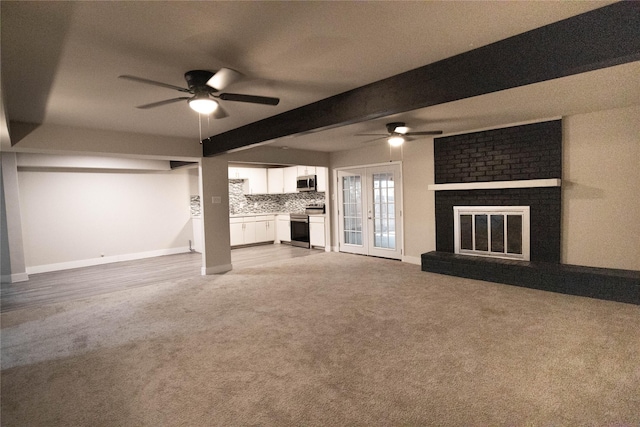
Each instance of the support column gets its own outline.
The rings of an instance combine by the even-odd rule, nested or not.
[[[231,259],[229,215],[228,170],[228,162],[219,157],[205,157],[201,159],[199,171],[200,181],[200,190],[202,209],[204,243],[202,275],[222,273],[232,269]]]
[[[0,181],[2,190],[0,208],[0,227],[1,231],[0,244],[1,282],[6,283],[15,283],[29,280],[26,268],[21,217],[16,154],[4,152],[0,154],[1,162],[1,177]]]

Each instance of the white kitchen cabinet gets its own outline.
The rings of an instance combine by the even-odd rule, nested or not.
[[[312,175],[316,174],[316,167],[312,166],[303,166],[299,165],[298,167],[297,165],[297,170],[298,176]]]
[[[267,194],[267,168],[255,168],[233,167],[228,167],[228,175],[229,179],[241,179],[244,181],[243,186],[243,194]]]
[[[244,194],[267,194],[267,168],[242,168],[245,169],[244,173],[246,176],[249,183],[249,190]]]
[[[246,168],[236,167],[229,167],[228,170],[228,178],[231,179],[244,179],[249,178],[245,175],[246,173]]]
[[[244,222],[244,244],[251,244],[256,242],[256,238],[255,227],[256,223],[253,221],[249,220]]]
[[[251,244],[271,241],[275,241],[275,233],[276,223],[274,215],[259,215],[255,216],[247,216],[230,218],[230,242],[231,246],[247,245]]]
[[[230,245],[235,246],[244,244],[244,234],[245,226],[244,228],[243,218],[230,218]]]
[[[275,219],[276,218],[272,217],[266,221],[267,230],[266,241],[275,241],[276,227]]]
[[[290,242],[291,240],[290,220],[290,215],[276,215],[276,233],[277,241],[283,242]]]
[[[258,243],[262,242],[275,241],[275,216],[255,216],[255,242]]]
[[[298,166],[293,166],[284,168],[283,174],[284,182],[284,193],[297,193],[296,187],[298,174]]]
[[[234,218],[230,218],[230,246],[244,245],[256,243],[256,223],[254,217],[238,217]]]
[[[324,217],[320,216],[315,216],[311,215],[309,218],[310,243],[312,247],[316,246],[321,247],[325,247],[325,232]]]
[[[284,193],[284,168],[268,168],[267,171],[267,189],[269,194],[280,194]]]
[[[316,182],[318,192],[326,192],[327,190],[327,168],[321,167],[316,167],[317,184]]]

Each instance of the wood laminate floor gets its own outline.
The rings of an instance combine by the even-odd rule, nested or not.
[[[201,253],[185,253],[131,261],[120,262],[88,267],[30,275],[28,281],[10,284],[2,284],[0,290],[0,311],[4,312],[23,308],[84,298],[139,286],[148,286],[158,283],[174,281],[201,274],[202,258]],[[319,250],[301,248],[283,244],[272,244],[232,249],[231,256],[234,270],[298,257],[314,255],[323,252]]]

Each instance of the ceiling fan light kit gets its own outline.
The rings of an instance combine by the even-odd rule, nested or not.
[[[209,98],[205,95],[206,96],[200,97],[196,96],[188,101],[189,107],[200,114],[208,115],[214,112],[220,105],[214,100]]]
[[[394,146],[392,147],[397,147],[403,144],[405,141],[404,137],[403,137],[399,135],[396,135],[389,137],[388,140],[389,145]]]

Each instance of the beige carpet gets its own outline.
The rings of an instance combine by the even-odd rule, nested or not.
[[[1,404],[2,426],[136,426],[183,425],[187,426],[468,425],[520,426],[636,425],[640,424],[640,307],[420,272],[418,266],[393,261],[334,253],[326,253],[227,273],[134,289],[74,302],[2,313],[2,367]]]

